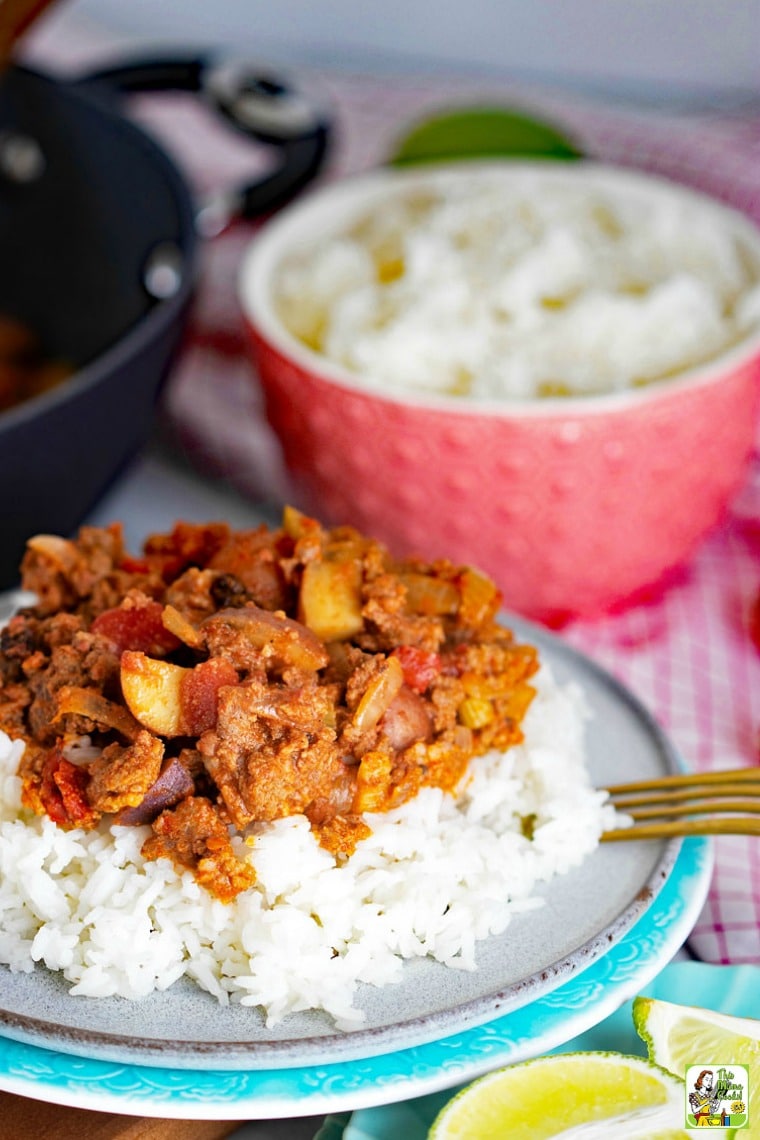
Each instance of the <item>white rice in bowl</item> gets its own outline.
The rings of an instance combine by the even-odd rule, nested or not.
[[[580,864],[616,817],[604,794],[592,788],[584,760],[585,703],[577,685],[558,686],[545,664],[534,681],[538,692],[524,721],[525,741],[504,754],[490,753],[474,760],[457,799],[431,787],[398,810],[367,817],[373,832],[343,864],[317,844],[304,817],[296,816],[258,827],[237,849],[256,866],[257,884],[228,905],[209,896],[188,872],[180,875],[167,859],[146,863],[139,851],[149,829],[112,826],[98,831],[65,830],[22,809],[16,770],[23,746],[0,733],[0,961],[15,971],[32,971],[37,963],[64,974],[76,996],[140,998],[167,988],[185,974],[220,1001],[262,1007],[269,1027],[295,1011],[324,1009],[342,1030],[361,1027],[363,1014],[354,1002],[360,982],[379,986],[401,980],[404,960],[425,956],[466,971],[476,968],[477,941],[503,931],[514,914],[540,906],[534,888]]]
[[[349,373],[356,383],[385,390],[503,401],[615,392],[672,377],[711,360],[725,350],[760,331],[760,244],[751,223],[683,187],[629,172],[579,166],[567,171],[504,165],[472,170],[468,164],[440,171],[406,172],[352,219],[299,244],[279,268],[275,284],[277,312],[292,335]]]

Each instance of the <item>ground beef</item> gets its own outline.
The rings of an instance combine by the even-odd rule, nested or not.
[[[225,523],[177,524],[169,533],[151,536],[137,556],[124,550],[120,526],[83,529],[75,540],[44,536],[31,539],[22,565],[23,585],[38,594],[38,603],[13,617],[0,637],[0,723],[10,735],[29,742],[20,770],[25,804],[65,827],[96,826],[101,817],[127,824],[150,823],[154,832],[143,848],[147,858],[169,857],[225,902],[252,882],[250,867],[236,856],[231,836],[258,823],[303,813],[326,848],[345,858],[368,829],[363,812],[389,810],[430,784],[454,791],[473,755],[520,741],[522,718],[534,693],[529,680],[539,665],[533,648],[518,645],[496,619],[500,596],[494,584],[470,568],[418,559],[395,560],[383,546],[349,527],[327,528],[288,507],[281,527],[232,532]]]

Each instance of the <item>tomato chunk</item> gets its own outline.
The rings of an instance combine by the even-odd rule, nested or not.
[[[421,694],[425,692],[441,672],[441,660],[439,655],[432,651],[426,651],[414,646],[402,645],[393,650],[392,656],[397,657],[402,668],[405,684],[416,693]]]
[[[152,656],[163,656],[177,648],[181,643],[175,635],[165,628],[162,622],[163,604],[152,600],[138,601],[126,599],[120,606],[104,611],[95,618],[91,627],[92,631],[106,637],[114,643],[120,653],[126,650],[140,651]]]
[[[73,764],[65,758],[60,750],[56,748],[51,751],[44,765],[40,790],[40,799],[48,816],[56,823],[64,827],[92,827],[97,819],[97,815],[91,808],[87,800],[86,791],[88,776],[86,769]]]
[[[197,736],[216,726],[218,714],[217,708],[219,688],[238,684],[238,673],[230,662],[222,658],[211,658],[200,663],[183,675],[180,686],[181,717],[184,730],[188,735]]]

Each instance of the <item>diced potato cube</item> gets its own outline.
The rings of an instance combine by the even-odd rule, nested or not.
[[[361,594],[361,569],[356,561],[314,561],[305,566],[299,596],[299,619],[324,642],[349,639],[363,629]]]
[[[182,680],[189,670],[162,660],[150,658],[138,651],[125,651],[121,656],[120,677],[123,696],[134,717],[146,728],[157,735],[170,737],[182,734],[182,711],[181,692]]]
[[[457,613],[460,603],[460,593],[452,582],[421,573],[400,573],[399,577],[406,589],[407,612],[428,616],[453,615]]]
[[[460,622],[475,629],[494,617],[499,607],[501,599],[500,592],[492,580],[478,571],[469,567],[464,569],[459,579],[461,594],[461,605],[459,614]]]

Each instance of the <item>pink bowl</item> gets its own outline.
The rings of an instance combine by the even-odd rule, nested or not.
[[[348,522],[385,541],[396,554],[417,553],[476,565],[497,580],[508,608],[552,625],[575,616],[589,617],[630,602],[665,579],[719,520],[742,481],[754,444],[760,398],[760,332],[704,366],[640,389],[607,395],[479,404],[467,398],[388,394],[369,387],[295,339],[283,326],[272,303],[272,277],[285,254],[319,234],[344,225],[410,172],[383,171],[326,188],[285,211],[251,244],[241,275],[241,299],[269,420],[281,442],[297,505],[331,523]],[[582,165],[572,167],[573,176],[652,186],[652,193],[692,193],[648,177]],[[706,200],[707,205],[760,256],[760,234],[738,214]]]

